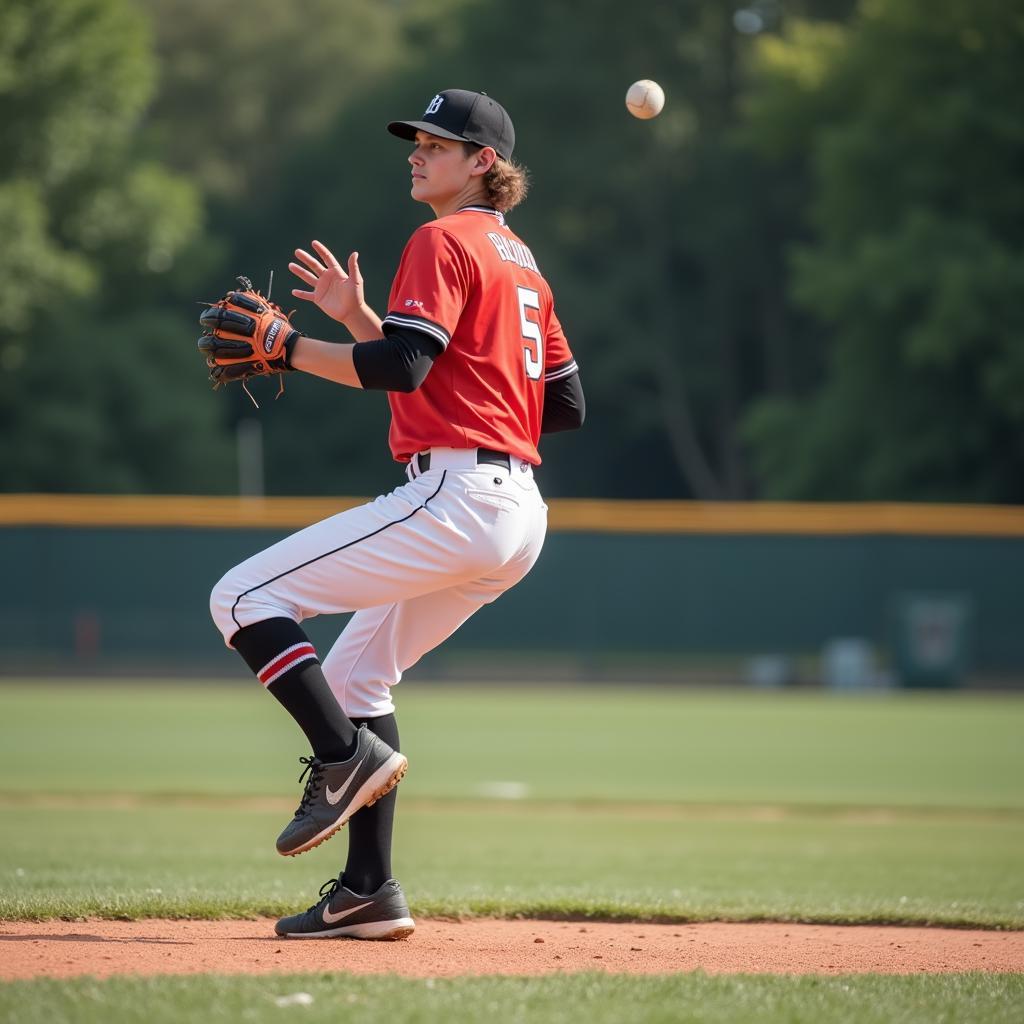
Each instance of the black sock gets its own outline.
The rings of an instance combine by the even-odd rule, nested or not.
[[[351,818],[348,825],[349,839],[348,855],[342,878],[345,886],[359,895],[371,895],[386,881],[392,877],[391,854],[393,828],[398,787],[371,806],[362,808]],[[363,724],[397,752],[400,744],[399,733],[394,713],[383,717],[353,720],[357,727]]]
[[[326,762],[342,761],[351,756],[355,748],[356,727],[342,711],[328,685],[312,645],[299,625],[289,618],[273,618],[244,627],[233,635],[231,643],[268,690],[290,714],[305,734],[316,757]]]

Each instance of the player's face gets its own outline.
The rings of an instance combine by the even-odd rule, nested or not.
[[[455,197],[462,195],[480,175],[480,171],[473,172],[479,161],[476,155],[467,155],[461,142],[442,138],[418,130],[409,160],[411,166],[412,184],[411,193],[413,198],[436,207]]]

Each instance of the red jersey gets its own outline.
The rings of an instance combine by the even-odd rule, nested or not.
[[[487,207],[471,206],[421,226],[407,243],[391,291],[384,326],[417,329],[437,339],[444,347],[422,385],[412,393],[388,392],[392,416],[389,441],[394,459],[406,463],[414,453],[434,447],[468,448],[481,447],[507,452],[535,465],[541,462],[537,447],[540,435],[545,383],[572,375],[578,370],[553,308],[552,294],[529,249],[505,224],[501,214]]]

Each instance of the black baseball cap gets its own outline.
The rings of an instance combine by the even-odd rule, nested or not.
[[[482,146],[491,146],[502,159],[510,159],[515,144],[515,133],[510,117],[503,107],[486,94],[458,89],[449,89],[438,93],[431,99],[420,121],[392,121],[387,126],[387,131],[400,138],[413,141],[418,130],[449,139],[469,142]]]

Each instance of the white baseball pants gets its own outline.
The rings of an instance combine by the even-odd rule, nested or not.
[[[237,629],[271,618],[286,617],[298,622],[319,614],[355,612],[322,664],[326,678],[343,711],[352,718],[384,716],[394,711],[390,690],[422,656],[440,644],[481,607],[521,580],[539,557],[546,531],[547,512],[528,463],[511,456],[511,469],[477,461],[477,450],[434,448],[427,471],[416,476],[416,458],[408,471],[410,482],[365,505],[341,513],[298,532],[239,564],[220,580],[211,594],[211,613],[228,646]]]

